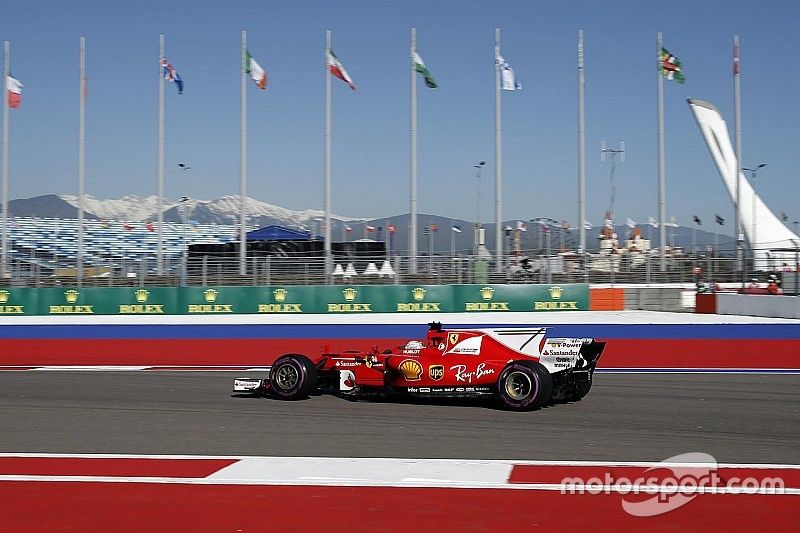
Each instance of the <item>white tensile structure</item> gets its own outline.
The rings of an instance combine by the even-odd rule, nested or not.
[[[779,220],[756,193],[743,174],[739,173],[740,218],[743,232],[754,252],[755,266],[756,270],[766,270],[775,264],[779,265],[782,261],[793,265],[796,254],[785,250],[800,247],[800,238]],[[718,109],[707,101],[689,98],[688,102],[714,161],[731,198],[732,202],[736,203],[736,178],[738,166],[736,156],[728,132],[726,123]]]

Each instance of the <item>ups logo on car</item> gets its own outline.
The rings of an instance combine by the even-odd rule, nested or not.
[[[444,373],[444,367],[441,365],[434,365],[429,367],[429,377],[434,380],[442,380]]]

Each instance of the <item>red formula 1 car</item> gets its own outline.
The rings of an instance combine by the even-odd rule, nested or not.
[[[280,357],[268,368],[266,378],[236,378],[232,392],[236,394],[261,394],[284,400],[302,399],[319,390],[328,390],[345,396],[359,396],[404,394],[416,397],[497,397],[505,407],[514,410],[532,410],[555,400],[578,401],[590,391],[594,369],[606,343],[587,338],[546,338],[546,328],[472,330],[468,329],[444,330],[440,323],[433,322],[424,341],[412,340],[402,347],[385,351],[325,353],[313,359],[301,354],[287,354]]]

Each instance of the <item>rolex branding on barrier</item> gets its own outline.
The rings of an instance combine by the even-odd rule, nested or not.
[[[544,285],[536,284],[408,285],[381,285],[317,285],[193,287],[108,287],[44,288],[12,287],[0,288],[0,316],[64,315],[163,315],[242,314],[346,314],[369,313],[436,313],[525,312],[575,310],[589,310],[589,287],[585,284]]]
[[[274,303],[262,303],[258,304],[258,313],[303,313],[302,307],[302,303],[296,303],[286,302],[290,292],[287,288],[276,288],[270,292],[272,292]]]

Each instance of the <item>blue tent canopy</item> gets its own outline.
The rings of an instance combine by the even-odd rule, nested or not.
[[[246,234],[246,241],[270,241],[293,240],[311,240],[311,231],[296,230],[277,225],[271,225],[251,231]]]

